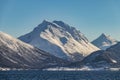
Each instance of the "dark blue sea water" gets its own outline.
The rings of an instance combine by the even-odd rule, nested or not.
[[[120,71],[48,71],[32,70],[24,70],[22,71],[0,71],[0,80],[120,80]]]

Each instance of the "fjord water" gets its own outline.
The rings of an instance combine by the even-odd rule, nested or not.
[[[10,70],[12,71],[1,71],[0,74],[0,80],[120,80],[120,71],[49,71],[33,70],[26,70],[18,71],[14,71]]]

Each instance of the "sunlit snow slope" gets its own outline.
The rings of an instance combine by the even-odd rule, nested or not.
[[[14,38],[7,34],[6,33],[0,32],[0,67],[7,68],[33,68],[38,69],[51,66],[56,66],[66,64],[66,62],[63,62],[65,61],[61,59],[51,55],[51,54],[45,52],[39,49],[35,48],[34,47],[19,40]]]
[[[35,28],[34,29],[33,31],[27,34],[20,37],[19,38],[19,39],[36,47],[43,50],[48,52],[58,57],[69,60],[73,61],[77,61],[82,59],[86,56],[90,54],[92,52],[98,50],[98,48],[91,44],[88,40],[80,31],[73,27],[61,21],[57,21],[49,22],[45,20]]]

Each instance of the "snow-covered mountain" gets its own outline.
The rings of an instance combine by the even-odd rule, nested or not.
[[[33,31],[27,34],[20,37],[19,38],[19,39],[36,47],[43,50],[48,52],[58,57],[69,60],[75,61],[83,59],[84,57],[88,55],[92,52],[100,49],[98,49],[98,48],[91,44],[83,34],[78,30],[71,26],[70,26],[67,24],[61,21],[57,21],[49,22],[45,20],[35,28],[34,29]]]
[[[38,69],[50,66],[57,66],[62,65],[67,63],[67,61],[65,61],[52,55],[41,50],[30,45],[23,42],[19,40],[14,38],[7,34],[2,32],[0,32],[0,67],[7,68],[33,68]]]
[[[114,39],[109,36],[106,36],[103,32],[98,38],[93,41],[92,40],[92,44],[93,44],[99,48],[103,50],[105,50],[111,46],[116,44],[118,41]]]

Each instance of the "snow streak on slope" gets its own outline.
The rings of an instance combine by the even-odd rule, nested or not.
[[[41,24],[36,27],[33,31],[27,34],[20,37],[19,38],[19,39],[36,47],[38,47],[38,48],[48,52],[56,56],[61,58],[75,61],[83,59],[83,58],[92,52],[98,50],[98,48],[92,45],[82,33],[74,28],[75,27],[72,27],[65,23],[61,21],[57,21],[49,22],[44,20]]]
[[[38,69],[45,67],[56,65],[56,66],[58,65],[62,65],[66,63],[61,59],[51,55],[51,54],[45,52],[39,49],[35,48],[34,47],[19,40],[14,38],[7,34],[2,32],[0,32],[0,67],[17,68],[34,68],[36,69],[40,68]]]
[[[116,44],[118,41],[114,39],[113,39],[109,36],[104,35],[106,34],[101,34],[97,39],[92,42],[93,44],[103,50],[105,50],[111,46]]]

